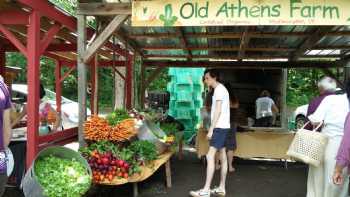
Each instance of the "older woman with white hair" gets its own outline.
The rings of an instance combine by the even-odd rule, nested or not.
[[[343,197],[347,196],[347,190],[348,180],[344,183],[340,185],[334,185],[332,179],[333,171],[336,164],[336,155],[344,133],[344,125],[346,117],[349,111],[349,102],[346,94],[334,95],[334,91],[336,90],[336,83],[334,79],[327,77],[325,77],[320,80],[319,85],[321,96],[315,99],[314,102],[315,111],[310,115],[308,117],[311,123],[315,126],[323,123],[323,127],[321,133],[325,134],[328,138],[328,144],[326,145],[324,159],[320,166],[316,167],[310,165],[309,167],[307,187],[307,197]]]

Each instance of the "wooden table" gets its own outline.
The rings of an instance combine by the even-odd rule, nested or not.
[[[294,137],[294,132],[281,131],[280,129],[254,128],[253,127],[254,131],[240,132],[236,133],[237,144],[237,148],[235,152],[235,156],[243,158],[258,158],[281,159],[289,159],[286,153]],[[206,134],[205,130],[201,129],[198,132],[196,142],[196,146],[198,157],[204,156],[207,152],[209,147],[209,143],[206,138]]]
[[[160,167],[164,165],[166,170],[166,185],[169,189],[170,188],[172,187],[171,176],[171,171],[170,160],[174,152],[170,151],[166,152],[161,155],[159,155],[158,159],[145,166],[141,166],[141,172],[137,174],[135,174],[127,179],[124,179],[115,177],[113,181],[112,182],[104,181],[106,182],[102,182],[99,184],[106,185],[115,185],[115,186],[124,184],[129,183],[133,183],[133,196],[136,197],[138,196],[138,187],[137,183],[143,181],[147,179],[155,173]]]

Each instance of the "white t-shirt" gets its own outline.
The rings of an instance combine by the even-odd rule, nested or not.
[[[323,133],[330,137],[341,136],[343,136],[344,132],[344,127],[345,121],[347,114],[349,111],[349,102],[346,94],[341,94],[343,95],[331,95],[324,98],[317,109],[313,114],[308,117],[311,122],[315,123],[324,122],[324,126],[322,130],[322,134]]]
[[[274,102],[271,98],[267,97],[261,97],[256,100],[256,118],[259,119],[263,117],[268,117],[273,116],[272,110],[272,106],[276,104]]]
[[[230,107],[229,94],[227,90],[222,84],[218,84],[216,88],[214,89],[214,93],[212,98],[211,115],[211,120],[215,119],[214,118],[214,112],[216,108],[216,101],[222,101],[221,109],[221,113],[217,123],[215,126],[215,128],[229,129],[230,127]]]

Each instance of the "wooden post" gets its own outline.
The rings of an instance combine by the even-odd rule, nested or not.
[[[39,115],[39,87],[40,65],[40,34],[37,32],[40,32],[40,16],[39,12],[34,10],[30,15],[30,23],[28,28],[27,47],[28,51],[27,62],[28,66],[27,77],[28,86],[27,107],[27,151],[26,164],[27,168],[31,165],[38,151],[38,143]]]
[[[287,85],[288,75],[288,71],[286,68],[281,70],[282,74],[281,91],[281,105],[280,114],[281,127],[284,129],[288,129],[287,109],[287,103],[286,99],[287,93]]]
[[[137,182],[134,182],[133,185],[133,197],[138,197],[138,186]]]
[[[92,114],[98,114],[98,56],[96,53],[94,60],[94,61],[91,66],[91,84],[92,88],[91,95],[91,106]]]
[[[126,86],[126,107],[127,109],[131,109],[132,107],[132,99],[133,77],[133,60],[132,56],[128,55],[127,63],[126,68],[126,76],[125,80]]]
[[[61,113],[61,98],[62,94],[61,83],[61,68],[62,64],[61,61],[57,60],[56,59],[55,76],[55,84],[56,100],[57,111],[60,115]]]
[[[347,83],[350,79],[350,60],[348,60],[345,65],[344,68],[344,85],[346,86]]]
[[[77,58],[78,64],[78,91],[79,113],[79,121],[78,130],[79,136],[78,138],[80,147],[84,146],[85,145],[83,124],[86,119],[86,66],[83,59],[83,54],[85,53],[86,47],[86,16],[82,15],[77,15],[78,21],[78,44],[77,42],[78,48],[78,60]]]
[[[0,45],[0,75],[5,78],[5,73],[6,59],[5,52],[4,48]]]
[[[140,93],[140,100],[141,108],[144,109],[145,107],[145,90],[146,92],[145,85],[145,74],[146,68],[144,64],[142,62],[141,67],[141,79],[140,90],[141,88]]]
[[[171,172],[171,168],[170,159],[172,158],[169,158],[169,159],[165,164],[166,180],[166,184],[167,188],[171,188],[172,187]]]

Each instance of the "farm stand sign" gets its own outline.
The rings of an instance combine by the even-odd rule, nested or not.
[[[194,0],[190,1],[184,0],[155,0],[151,1],[133,1],[132,10],[132,26],[214,26],[237,25],[350,25],[350,0]]]

